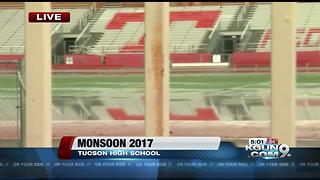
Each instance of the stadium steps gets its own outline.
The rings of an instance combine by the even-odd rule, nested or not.
[[[257,7],[256,3],[255,5],[251,6],[251,8],[248,14],[247,18],[251,20],[254,15],[255,11],[256,12]]]
[[[233,30],[240,31],[238,28],[237,21],[239,15],[242,8],[242,6],[240,7],[238,7],[237,10],[236,10],[234,15],[232,19],[234,20],[234,22],[230,24],[230,25],[227,29],[230,31],[235,31]]]
[[[249,9],[248,11],[243,18],[244,19],[243,24],[243,29],[238,29],[237,20],[239,15],[240,16],[241,16],[240,12],[241,12],[242,7],[246,5],[243,4],[243,6],[239,7],[236,12],[233,19],[234,21],[230,26],[228,29],[230,31],[235,31],[233,30],[241,31],[245,28],[252,18],[254,13],[256,9],[256,5],[250,6],[249,5]]]
[[[207,31],[204,37],[203,38],[202,42],[201,43],[201,44],[205,44],[206,45],[202,45],[198,46],[201,48],[196,52],[199,53],[204,53],[209,52],[210,46],[209,48],[210,41],[209,37],[211,33],[211,31]]]
[[[90,23],[89,27],[90,29],[94,27],[93,26],[97,23],[98,20],[102,18],[103,15],[107,8],[104,6],[100,8],[91,18],[89,23]]]
[[[89,40],[85,42],[84,45],[85,46],[89,47],[87,46],[93,46],[91,45],[97,44],[97,43],[101,38],[103,35],[103,33],[91,33],[90,35],[92,36],[88,39]]]
[[[264,30],[251,30],[251,35],[249,40],[245,48],[246,49],[248,50],[255,49],[258,47],[257,41],[258,43],[261,38],[264,32]]]
[[[245,17],[246,21],[245,19],[245,24],[246,26],[248,22],[249,23],[253,17],[254,13],[256,12],[257,6],[258,5],[254,5],[250,6],[250,7],[249,11]]]
[[[90,46],[96,44],[96,42],[100,39],[103,34],[103,32],[99,33],[100,32],[90,32],[90,38],[81,45],[86,46]],[[92,27],[103,14],[106,9],[104,6],[102,7],[97,11],[94,14],[90,19],[89,24],[89,28],[91,29]]]
[[[240,5],[236,5],[236,6],[230,8],[224,7],[221,8],[223,9],[219,9],[222,11],[222,15],[218,19],[223,21],[225,16],[229,17],[232,16],[232,20],[233,20],[237,19],[237,15],[238,15],[241,9],[241,7]],[[211,42],[210,44],[210,40],[209,37],[211,33],[209,30],[204,36],[202,40],[201,44],[208,44],[207,46],[203,46],[202,48],[198,50],[199,53],[206,52],[210,52],[208,51],[214,52],[215,50],[215,46],[214,48]],[[228,25],[227,24],[228,30],[233,29],[234,29],[236,23],[232,23]],[[223,38],[219,38],[214,41],[219,41]],[[213,43],[216,44],[220,44],[218,43]]]
[[[104,12],[106,9],[107,8],[103,7],[97,11],[93,16],[91,19],[91,22],[95,23]],[[92,23],[91,26],[93,25]]]

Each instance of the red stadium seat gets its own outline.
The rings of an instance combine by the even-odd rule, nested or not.
[[[201,28],[208,28],[214,26],[221,12],[219,11],[185,11],[183,12],[171,12],[170,15],[170,21],[198,21],[196,27]],[[125,23],[130,22],[143,22],[144,20],[144,13],[126,13],[122,12],[120,13],[116,13],[112,20],[106,25],[106,29],[121,29],[124,25]]]
[[[173,120],[182,120],[209,121],[219,120],[219,117],[215,111],[211,108],[197,108],[196,110],[196,114],[194,115],[179,115],[171,113],[170,114],[170,119]],[[111,115],[114,120],[144,120],[144,115],[129,115],[121,108],[107,108],[106,111]]]

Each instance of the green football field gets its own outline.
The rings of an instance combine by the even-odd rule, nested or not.
[[[170,77],[170,84],[171,90],[181,90],[179,91],[188,90],[202,90],[206,91],[211,90],[234,90],[242,88],[246,88],[247,91],[251,88],[268,89],[270,88],[270,82],[271,78],[270,74],[244,74],[240,73],[220,74],[214,73],[208,74],[172,74]],[[106,89],[117,91],[121,89],[143,89],[144,85],[144,75],[119,75],[97,74],[54,74],[52,79],[53,93],[55,95],[86,93],[90,91],[97,90],[102,91]],[[301,88],[313,90],[316,88],[320,87],[320,73],[299,73],[297,76],[297,89]],[[0,75],[0,92],[9,91],[16,88],[16,75]]]

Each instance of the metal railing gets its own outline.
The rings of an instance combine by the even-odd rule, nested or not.
[[[220,20],[217,21],[217,22],[211,31],[211,32],[208,38],[211,39],[213,36],[214,38],[214,33],[218,31],[220,32]]]
[[[249,43],[243,42],[245,43],[238,43],[236,48],[238,52],[239,51],[256,51],[260,48],[258,48],[260,44],[261,43]]]
[[[220,40],[221,36],[220,21],[218,21],[212,30],[212,31],[208,38],[209,38],[209,43],[208,47],[209,47],[211,51],[213,51],[219,43],[219,38]]]
[[[59,23],[51,33],[51,38],[52,48],[54,48],[59,41],[63,40],[62,33],[63,35],[63,26],[60,22],[60,25]]]
[[[240,40],[246,39],[244,38],[246,37],[249,32],[250,34],[251,26],[251,21],[249,21],[246,26],[244,30],[241,35]]]
[[[55,33],[59,33],[57,32],[62,33],[63,32],[63,28],[62,23],[59,23],[54,29],[51,33],[52,37]]]
[[[87,39],[90,38],[90,26],[89,22],[79,35],[76,39],[75,44],[77,46],[79,46],[84,45],[85,41],[89,40]]]
[[[1,46],[0,49],[0,54],[23,54],[24,52],[24,46]]]
[[[95,45],[94,47],[92,46],[70,46],[68,51],[72,54],[92,53],[97,54],[104,54],[123,53],[143,53],[144,51],[144,45],[130,45],[126,47],[131,47],[133,48],[124,49],[125,45]],[[173,52],[197,52],[201,50],[202,50],[206,51],[208,46],[207,44],[200,44],[196,45],[192,44],[171,44],[170,47],[170,51]]]
[[[246,17],[250,10],[250,3],[246,2],[242,4],[240,11],[237,17],[238,22],[239,21],[242,21],[246,19]]]
[[[220,31],[242,31],[246,28],[247,22],[246,24],[246,20],[242,20],[226,19],[222,19],[220,20],[215,24],[218,24],[217,28],[218,27]]]
[[[316,46],[304,47],[297,47],[296,49],[300,51],[320,51],[320,45]]]
[[[252,51],[267,52],[271,51],[271,45],[269,46],[260,47],[261,43],[238,43],[237,46],[237,51]],[[296,51],[320,51],[320,45],[316,46],[309,46],[311,47],[300,46],[296,47]],[[245,47],[247,48],[244,48]]]
[[[80,18],[77,22],[77,26],[76,24],[72,29],[72,32],[78,32],[78,33],[83,31],[83,29],[87,26],[97,10],[96,9],[92,3],[89,10],[88,8],[87,10]]]
[[[240,37],[240,43],[239,43],[237,48],[238,50],[240,49],[241,51],[245,49],[246,48],[252,33],[251,33],[250,29],[251,31],[251,21],[249,21],[246,27],[242,33]]]

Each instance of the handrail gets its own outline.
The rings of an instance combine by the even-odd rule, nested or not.
[[[61,27],[62,30],[62,23],[59,23],[54,29],[51,33],[51,36],[57,32]]]
[[[238,15],[237,20],[244,20],[246,15],[248,12],[249,7],[247,6],[250,6],[248,2],[244,2],[240,8],[241,8]]]
[[[220,30],[223,31],[227,31],[227,30],[231,31],[230,28],[231,27],[236,28],[235,30],[239,31],[243,31],[245,28],[244,24],[245,20],[241,20],[227,19],[220,19],[219,22]],[[232,24],[235,24],[236,22],[236,27],[232,26]]]
[[[243,39],[244,36],[247,32],[251,24],[251,19],[247,24],[244,30],[241,35],[240,39]]]
[[[90,24],[89,22],[79,35],[76,39],[75,42],[75,44],[78,44],[79,41],[87,31],[89,29],[90,25]]]
[[[54,48],[57,44],[58,41],[59,43],[62,39],[63,27],[61,23],[56,26],[58,27],[54,27],[56,28],[51,32],[51,38],[52,48]]]
[[[85,13],[83,13],[81,17],[78,19],[76,24],[72,29],[80,31],[82,31],[83,26],[84,27],[86,27],[87,24],[89,24],[90,20],[94,13],[94,9],[91,7],[88,9],[86,9]]]
[[[220,20],[218,20],[212,30],[208,38],[211,39],[214,33],[220,24]]]

